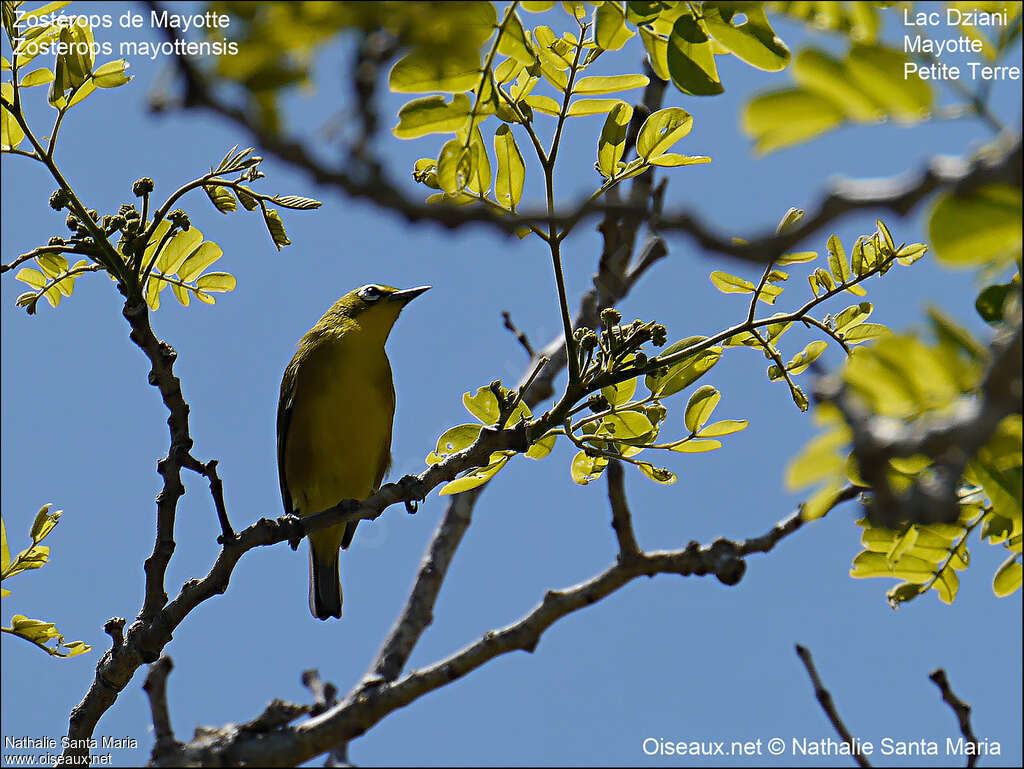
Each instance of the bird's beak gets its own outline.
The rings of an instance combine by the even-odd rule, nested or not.
[[[394,292],[388,296],[388,301],[398,301],[404,305],[432,287],[430,286],[420,286],[417,287]]]

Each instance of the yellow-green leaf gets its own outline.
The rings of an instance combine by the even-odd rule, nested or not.
[[[571,104],[567,113],[568,117],[579,116],[585,116],[609,113],[616,105],[625,103],[618,99],[579,99]]]
[[[671,107],[659,110],[648,116],[640,130],[637,140],[637,153],[639,157],[645,160],[664,154],[679,140],[687,135],[692,130],[693,120],[689,113],[680,108]]]
[[[497,162],[497,171],[494,183],[495,198],[499,205],[510,210],[514,211],[522,196],[525,179],[525,162],[511,131],[507,125],[500,125],[495,133],[494,145]]]
[[[727,293],[742,293],[740,294],[752,293],[756,290],[756,286],[752,282],[730,274],[720,271],[715,271],[710,274],[711,281],[720,292]]]
[[[749,420],[721,420],[708,425],[697,432],[697,436],[701,438],[710,438],[719,437],[735,433],[743,430],[747,428],[749,424]]]
[[[625,75],[603,76],[594,76],[582,78],[574,84],[573,93],[580,95],[601,95],[615,93],[626,90],[644,87],[648,84],[649,80],[646,76],[638,74],[627,74]]]
[[[711,385],[704,385],[694,391],[689,400],[684,413],[684,422],[688,430],[692,433],[696,433],[710,418],[721,398],[719,391]]]

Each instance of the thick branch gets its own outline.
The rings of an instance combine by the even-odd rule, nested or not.
[[[762,535],[745,541],[719,539],[707,546],[692,542],[681,550],[641,552],[628,561],[620,561],[589,580],[566,589],[548,591],[539,605],[525,617],[502,629],[485,633],[479,640],[438,663],[393,682],[378,681],[373,688],[358,688],[336,707],[304,723],[257,737],[240,732],[228,735],[217,729],[224,737],[214,745],[200,738],[185,746],[178,760],[191,765],[242,765],[281,766],[298,765],[366,732],[390,713],[467,674],[499,656],[517,650],[534,651],[543,633],[563,617],[596,603],[638,577],[665,574],[684,576],[714,575],[726,585],[737,584],[745,572],[745,555],[770,551],[777,542],[800,528],[798,512]]]

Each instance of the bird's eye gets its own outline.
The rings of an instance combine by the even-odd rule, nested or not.
[[[374,302],[381,298],[382,292],[378,286],[374,285],[367,285],[360,289],[358,293],[359,297],[368,302]]]

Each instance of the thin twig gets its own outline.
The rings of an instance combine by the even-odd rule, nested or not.
[[[806,669],[814,687],[816,698],[838,734],[850,748],[852,756],[859,766],[866,768],[872,767],[870,763],[862,754],[855,739],[851,734],[836,710],[831,694],[824,686],[816,669],[810,652],[807,648],[797,644],[796,651]]]
[[[968,753],[967,769],[972,769],[977,765],[979,741],[973,730],[971,722],[971,706],[962,700],[951,690],[945,670],[940,668],[935,670],[929,675],[929,679],[940,689],[943,701],[951,707],[957,719],[961,733],[965,739],[971,743],[974,749]]]
[[[524,332],[514,325],[508,311],[503,311],[502,314],[504,327],[512,333],[531,359],[535,356],[535,351]]]

